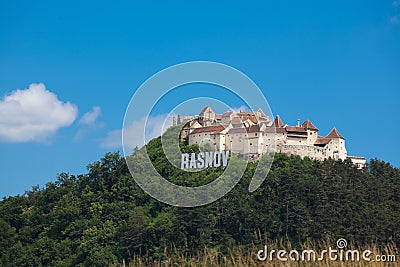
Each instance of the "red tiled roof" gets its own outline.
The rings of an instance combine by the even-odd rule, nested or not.
[[[196,128],[191,132],[191,134],[200,133],[208,132],[217,133],[222,131],[226,128],[223,126],[220,125],[216,126],[208,126],[204,127]]]
[[[242,121],[246,121],[244,120],[250,119],[253,123],[257,124],[258,122],[257,117],[254,115],[250,115],[246,113],[247,114],[241,113],[236,114],[240,117]]]
[[[333,128],[330,133],[325,137],[328,138],[339,138],[344,139],[344,137],[338,132],[336,128]]]
[[[316,142],[315,141],[314,145],[324,145],[328,144],[331,140],[330,138],[322,137],[323,136],[318,136]]]
[[[260,132],[260,126],[258,125],[252,125],[249,127],[241,127],[233,128],[229,130],[229,134],[238,133],[251,133]]]
[[[305,133],[307,132],[303,127],[293,126],[287,126],[285,127],[287,132],[294,132],[301,133]]]
[[[249,133],[260,132],[260,126],[256,124],[257,125],[251,125],[251,126],[247,128],[247,130]]]
[[[286,129],[282,127],[278,128],[276,128],[275,131],[277,133],[285,133],[286,131]]]
[[[220,134],[227,128],[224,126],[219,130],[217,130],[213,133],[211,134]]]
[[[312,130],[317,131],[318,131],[318,128],[315,127],[310,120],[306,120],[302,125],[303,128]]]

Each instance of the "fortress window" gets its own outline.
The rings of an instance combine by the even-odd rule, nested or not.
[[[252,143],[249,144],[252,145]]]
[[[255,133],[255,136],[257,136],[257,133]]]

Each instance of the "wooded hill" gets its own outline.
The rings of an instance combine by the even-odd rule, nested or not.
[[[248,186],[257,163],[249,163],[242,179],[230,193],[212,204],[195,208],[180,208],[163,204],[151,197],[138,187],[129,172],[124,158],[118,153],[108,153],[99,160],[87,166],[88,173],[76,176],[63,173],[43,188],[36,187],[22,195],[5,198],[0,202],[0,266],[104,266],[126,262],[136,255],[154,259],[162,258],[164,249],[173,247],[184,253],[200,253],[204,246],[226,253],[229,248],[235,246],[247,247],[257,242],[254,233],[261,233],[271,240],[289,240],[294,245],[308,241],[335,240],[340,237],[360,245],[375,242],[383,245],[391,241],[400,246],[400,171],[389,164],[375,159],[371,160],[367,168],[359,170],[349,161],[326,160],[322,162],[281,154],[276,155],[272,168],[263,184],[253,193],[248,193]],[[212,181],[222,173],[223,169],[208,169],[196,174],[186,175],[168,163],[162,151],[160,138],[155,138],[147,146],[149,155],[161,173],[176,184],[191,185]],[[198,147],[182,145],[184,152],[198,151]],[[135,150],[132,157],[139,161],[143,148]]]

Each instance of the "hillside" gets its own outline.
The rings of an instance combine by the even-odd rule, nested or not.
[[[400,246],[400,170],[373,158],[365,169],[358,169],[349,161],[313,161],[309,159],[278,154],[267,178],[257,191],[248,193],[248,185],[257,163],[249,163],[244,176],[236,187],[223,198],[211,204],[195,208],[179,208],[163,204],[153,199],[139,188],[129,174],[124,158],[118,153],[107,153],[103,158],[87,166],[88,173],[76,176],[63,173],[58,175],[55,181],[49,183],[43,188],[36,187],[22,195],[5,198],[0,203],[0,266],[39,266],[43,265],[58,266],[101,266],[129,261],[138,255],[150,259],[159,259],[163,257],[164,249],[174,247],[179,253],[200,253],[205,246],[226,254],[229,247],[238,246],[244,248],[257,243],[254,233],[261,233],[269,240],[290,240],[293,245],[342,237],[354,243],[361,245],[373,242],[384,245],[391,241]],[[209,169],[193,175],[184,174],[170,165],[163,156],[160,138],[155,138],[147,146],[151,159],[157,163],[159,172],[176,184],[192,185],[203,184],[215,179],[223,169]],[[141,150],[135,150],[132,157],[140,162]],[[196,151],[197,147],[182,145],[184,151]]]

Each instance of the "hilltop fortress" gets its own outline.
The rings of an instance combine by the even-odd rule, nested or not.
[[[271,151],[304,157],[308,157],[312,159],[323,160],[328,158],[345,160],[349,159],[360,168],[366,165],[366,159],[362,157],[348,156],[346,150],[344,138],[335,127],[325,136],[320,136],[317,129],[309,119],[300,124],[300,119],[295,127],[284,124],[278,115],[273,121],[260,109],[257,111],[240,111],[238,112],[228,111],[222,114],[216,114],[210,106],[206,106],[197,116],[184,116],[182,120],[180,115],[173,118],[173,125],[184,125],[181,131],[181,140],[187,141],[189,145],[196,144],[200,146],[207,144],[212,146],[218,151],[224,151],[229,150],[233,153],[242,154],[248,156],[252,159],[257,159],[263,154]]]

